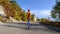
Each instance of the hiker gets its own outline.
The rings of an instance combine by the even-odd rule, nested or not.
[[[30,14],[30,10],[28,10],[27,15],[28,24],[27,22],[28,30],[30,26],[30,19],[31,15]]]

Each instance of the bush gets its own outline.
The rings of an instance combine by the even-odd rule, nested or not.
[[[15,19],[19,21],[20,19],[20,17],[18,16],[14,16]]]
[[[0,16],[0,20],[1,22],[3,18]]]

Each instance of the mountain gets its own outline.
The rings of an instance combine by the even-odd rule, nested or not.
[[[6,22],[9,21],[7,22],[12,21],[14,21],[12,22],[17,21],[22,21],[20,20],[25,21],[27,21],[26,12],[19,6],[15,0],[0,0],[0,8],[1,6],[0,11],[0,15],[1,13],[0,18],[3,18],[1,19],[0,20],[1,21]],[[31,14],[31,20],[34,21],[34,15]],[[10,17],[11,17],[11,18],[10,19]]]
[[[22,11],[22,10],[18,5],[16,2],[17,1],[5,0],[0,0],[0,16],[3,16],[1,17],[5,16],[6,19],[10,19],[10,17],[17,19],[15,20],[20,20],[21,18],[20,19],[20,14]]]

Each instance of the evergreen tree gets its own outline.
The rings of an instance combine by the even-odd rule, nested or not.
[[[52,18],[55,18],[56,20],[60,20],[60,2],[57,0],[56,3],[56,4],[53,8],[53,10],[51,10],[51,14]]]

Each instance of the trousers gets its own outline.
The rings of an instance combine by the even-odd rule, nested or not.
[[[28,23],[27,24],[29,30],[30,24],[30,19],[28,19]]]

